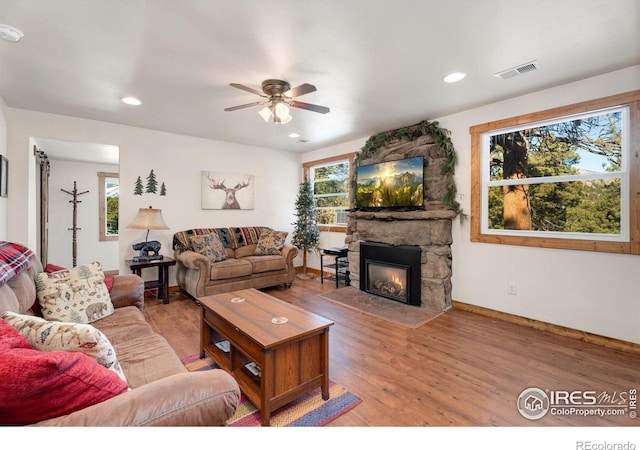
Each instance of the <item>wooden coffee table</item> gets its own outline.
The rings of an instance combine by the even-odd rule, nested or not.
[[[246,397],[260,409],[262,426],[269,425],[271,412],[315,388],[321,387],[323,400],[329,399],[329,327],[334,323],[327,319],[275,298],[255,289],[248,289],[198,298],[201,304],[201,356],[209,355],[219,366],[232,374]]]

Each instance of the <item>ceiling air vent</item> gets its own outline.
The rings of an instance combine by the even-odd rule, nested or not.
[[[538,60],[525,63],[520,65],[494,74],[494,76],[503,79],[507,79],[519,75],[537,70],[540,66]]]

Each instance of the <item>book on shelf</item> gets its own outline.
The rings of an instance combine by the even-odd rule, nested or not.
[[[226,353],[229,353],[230,351],[230,345],[229,341],[225,340],[217,342],[215,344],[216,348],[217,347],[221,350]]]
[[[254,362],[250,362],[245,365],[245,366],[253,375],[257,377],[261,376],[261,370],[259,366]]]

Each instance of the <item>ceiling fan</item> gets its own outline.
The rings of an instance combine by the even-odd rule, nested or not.
[[[269,79],[262,82],[262,92],[238,83],[230,83],[230,86],[258,95],[266,100],[263,100],[246,104],[225,108],[225,111],[233,111],[258,105],[267,105],[259,113],[262,118],[266,121],[273,119],[274,123],[288,123],[292,118],[289,112],[289,107],[303,109],[318,113],[325,114],[331,110],[327,107],[298,101],[293,98],[313,92],[317,90],[315,86],[307,83],[302,84],[292,89],[289,83],[283,80]]]

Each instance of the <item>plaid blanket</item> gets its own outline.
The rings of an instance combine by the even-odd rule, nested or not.
[[[25,247],[19,244],[4,241],[0,241],[0,288],[10,280],[24,271],[29,269],[33,264],[36,257],[32,251]]]

